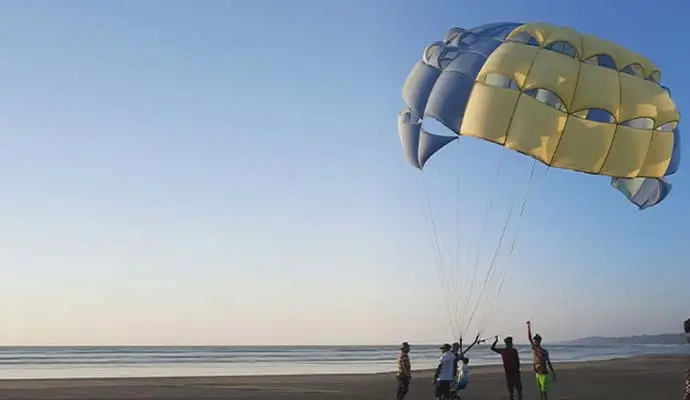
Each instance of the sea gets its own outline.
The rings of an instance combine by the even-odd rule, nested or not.
[[[108,346],[104,347],[0,347],[0,379],[128,377],[221,376],[318,374],[351,374],[387,372],[396,369],[398,346],[186,346],[182,347],[156,346]],[[602,360],[651,355],[690,355],[690,345],[595,345],[546,345],[554,362],[569,362]],[[440,354],[439,346],[415,345],[410,353],[413,369],[429,369],[434,368]],[[488,365],[500,363],[500,358],[489,350],[488,346],[480,345],[469,351],[470,365]],[[529,362],[529,347],[517,346],[522,355],[522,362]]]

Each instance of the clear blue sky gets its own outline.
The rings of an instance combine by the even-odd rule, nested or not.
[[[4,171],[0,198],[1,342],[10,344],[373,343],[446,341],[450,339],[428,237],[419,173],[405,163],[396,131],[402,83],[426,44],[439,39],[453,26],[469,27],[492,21],[549,21],[610,39],[654,59],[683,114],[690,103],[687,81],[689,4],[682,0],[639,1],[508,1],[243,1],[5,2],[0,5],[0,168]],[[509,286],[504,290],[492,333],[516,333],[529,318],[548,341],[580,336],[677,331],[688,313],[690,182],[683,166],[670,196],[661,206],[640,213],[601,178],[551,170],[535,190],[510,267]],[[474,237],[498,147],[464,139],[462,150],[464,231]],[[447,187],[436,185],[431,196],[447,200],[456,194],[451,178]],[[452,148],[429,165],[439,171],[455,162]],[[525,158],[507,157],[517,171],[525,168]]]

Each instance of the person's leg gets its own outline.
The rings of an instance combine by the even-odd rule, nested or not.
[[[546,387],[547,384],[546,375],[540,374],[536,374],[536,379],[537,385],[540,395],[540,399],[543,400],[547,400]]]
[[[451,395],[451,386],[453,382],[451,381],[444,381],[444,391],[443,389],[444,395],[444,399],[448,400],[452,400]]]
[[[509,394],[509,398],[510,400],[514,400],[514,383],[513,376],[510,374],[506,374],[506,381],[507,387]]]
[[[437,381],[434,386],[435,392],[435,398],[438,400],[444,400],[443,397],[442,383],[441,381]]]
[[[398,377],[398,388],[397,399],[400,400],[404,400],[405,397],[409,390],[409,378],[407,377]]]
[[[461,393],[467,387],[468,381],[464,380],[462,380],[455,385],[454,389],[454,394],[453,398],[456,399],[460,399],[462,398]]]
[[[544,400],[548,400],[548,390],[549,376],[548,374],[544,374],[543,376],[542,374],[542,382],[541,386],[542,390],[542,399]]]
[[[523,400],[523,387],[521,381],[521,376],[519,372],[515,377],[515,388],[517,392],[518,398],[518,400]]]

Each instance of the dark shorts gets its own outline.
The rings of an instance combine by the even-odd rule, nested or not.
[[[397,376],[398,388],[398,390],[407,393],[409,389],[410,381],[410,377],[402,376]]]
[[[437,381],[435,387],[435,395],[437,398],[448,399],[450,398],[451,390],[452,385],[453,381],[449,381],[441,380],[442,381]]]
[[[515,391],[522,392],[523,389],[520,372],[512,372],[510,373],[506,373],[506,381],[508,390],[510,394],[513,394]]]

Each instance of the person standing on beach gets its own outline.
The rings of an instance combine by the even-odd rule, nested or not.
[[[448,344],[444,344],[439,348],[442,350],[442,354],[435,372],[433,383],[437,400],[451,400],[451,388],[457,372],[457,357],[451,350],[451,346]]]
[[[456,379],[451,390],[451,400],[462,400],[459,392],[465,389],[469,382],[470,373],[469,364],[469,360],[466,356],[461,359],[462,362],[462,366],[458,368],[458,371]]]
[[[532,335],[531,326],[531,322],[527,321],[528,338],[532,348],[533,356],[534,371],[536,376],[537,383],[541,396],[541,400],[547,400],[547,396],[549,380],[549,369],[555,383],[556,379],[556,375],[550,360],[548,351],[541,346],[542,338],[539,334]]]
[[[685,393],[684,400],[690,400],[690,367],[686,372],[685,389]],[[686,339],[690,344],[690,319],[687,319],[684,323],[684,330],[686,334]]]
[[[408,392],[411,378],[411,365],[409,357],[410,346],[408,342],[403,342],[401,346],[397,364],[397,372],[396,376],[398,383],[397,396],[397,400],[403,400]]]
[[[458,374],[455,384],[451,386],[451,398],[455,398],[458,397],[454,394],[461,385],[463,390],[467,383],[465,379],[465,383],[460,385],[458,384],[463,378],[459,376],[462,371],[460,363],[465,367],[469,361],[465,356],[466,352],[467,354],[471,348],[482,341],[479,334],[478,334],[472,344],[467,347],[466,349],[462,350],[462,338],[460,338],[459,342],[454,342],[451,347],[451,352],[455,357],[455,370]]]
[[[513,346],[513,339],[510,335],[504,339],[505,347],[503,348],[496,348],[499,339],[497,335],[491,347],[491,351],[501,355],[506,378],[507,387],[509,392],[510,400],[514,400],[514,395],[517,390],[518,400],[523,400],[523,389],[521,379],[519,352]]]

